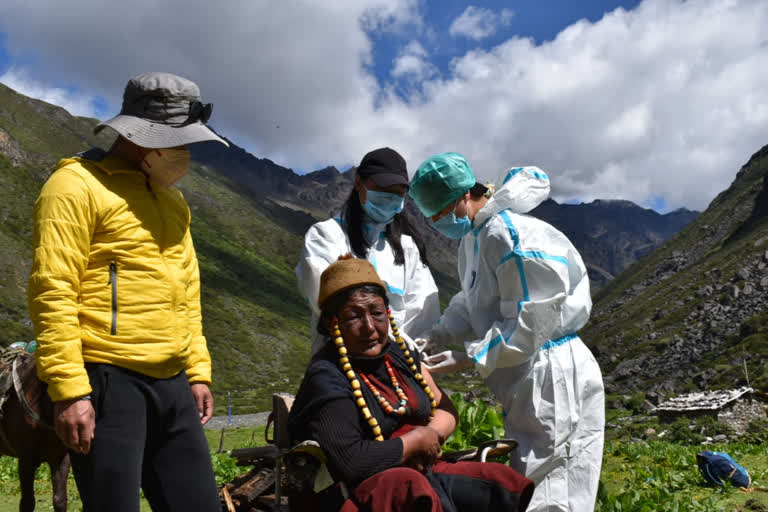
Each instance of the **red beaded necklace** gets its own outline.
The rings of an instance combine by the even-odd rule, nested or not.
[[[342,370],[348,378],[353,391],[353,395],[363,417],[371,428],[376,441],[385,441],[382,432],[377,420],[371,413],[367,405],[361,389],[361,385],[350,363],[339,326],[338,318],[334,317],[332,321],[332,338],[340,356],[339,361]],[[392,312],[389,308],[387,311],[393,335],[411,370],[414,374],[414,378],[423,388],[430,400],[430,411],[429,422],[433,420],[437,405],[433,391],[429,387],[427,381],[419,372],[414,360],[396,326]]]
[[[394,371],[388,360],[386,358],[384,362],[395,392],[400,400],[396,409],[380,392],[368,378],[367,376],[361,373],[359,375],[376,399],[381,407],[387,414],[400,416],[405,415],[408,409],[408,398],[400,386]]]

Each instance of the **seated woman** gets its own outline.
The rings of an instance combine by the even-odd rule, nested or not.
[[[367,260],[350,258],[334,262],[322,273],[318,302],[321,312],[318,329],[326,338],[325,347],[313,357],[290,412],[289,429],[294,441],[312,439],[319,442],[327,457],[327,464],[332,476],[348,485],[351,495],[343,504],[342,511],[422,511],[525,510],[533,491],[533,482],[503,464],[466,462],[450,463],[438,460],[442,444],[455,428],[457,419],[454,406],[436,385],[415,352],[409,352],[389,311],[385,286]],[[314,497],[312,509],[335,510],[317,501],[323,497]],[[388,340],[390,324],[397,344]]]

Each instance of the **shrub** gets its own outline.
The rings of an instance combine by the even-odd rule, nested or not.
[[[485,442],[495,439],[504,438],[504,428],[502,416],[497,409],[480,400],[469,402],[465,401],[459,393],[455,393],[450,397],[457,409],[459,418],[457,428],[444,444],[444,450],[449,451],[456,451],[476,447]]]

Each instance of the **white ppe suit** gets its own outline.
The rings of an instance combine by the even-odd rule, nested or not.
[[[395,265],[394,252],[382,231],[375,244],[369,248],[366,259],[372,264],[385,284],[391,309],[400,331],[414,339],[426,334],[440,316],[438,291],[430,271],[420,260],[420,254],[412,238],[407,235],[401,235],[401,243],[404,254],[405,265]],[[321,273],[342,254],[353,253],[342,219],[334,218],[314,224],[305,235],[304,245],[296,270],[299,286],[311,309],[312,354],[321,349],[325,340],[316,330],[320,312],[317,303]]]
[[[587,323],[592,305],[586,268],[578,252],[564,235],[548,224],[525,214],[549,196],[549,178],[536,167],[521,167],[506,172],[502,185],[475,217],[472,231],[461,239],[458,261],[461,290],[452,300],[429,337],[438,346],[464,342],[465,349],[489,388],[502,403],[506,435],[519,441],[519,460],[512,460],[512,466],[536,482],[536,489],[528,511],[592,511],[594,507],[601,466],[604,430],[604,390],[599,366],[576,332]]]

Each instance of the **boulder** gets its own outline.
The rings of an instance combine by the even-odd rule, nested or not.
[[[647,414],[652,412],[655,408],[654,404],[647,400],[644,400],[641,406],[641,410],[645,413]]]

